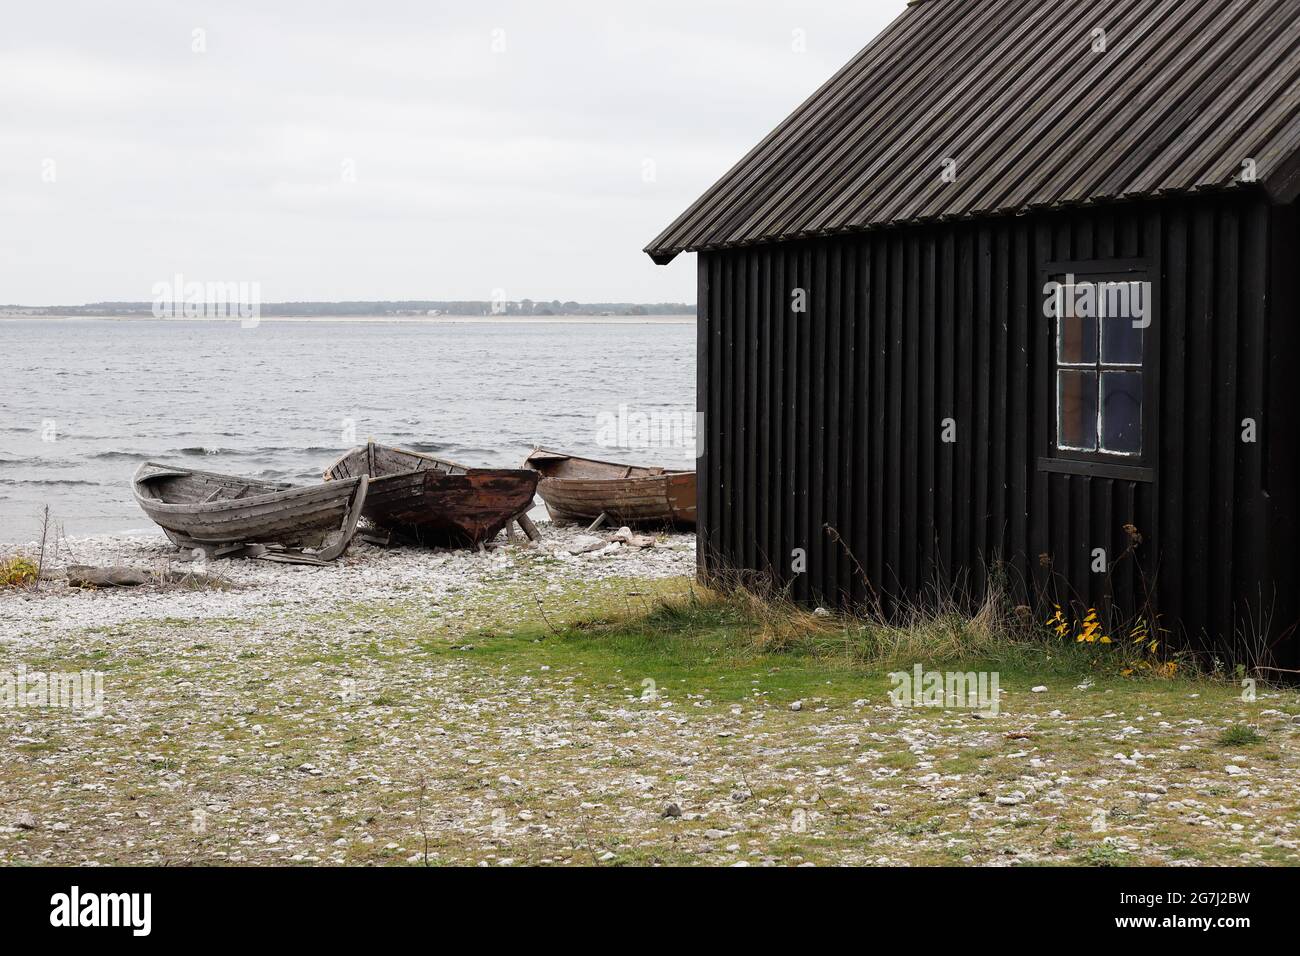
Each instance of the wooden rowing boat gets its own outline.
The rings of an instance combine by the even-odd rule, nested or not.
[[[306,486],[269,482],[148,462],[140,466],[133,479],[134,499],[179,547],[201,548],[213,556],[267,556],[277,560],[293,560],[283,555],[283,549],[304,549],[304,559],[311,563],[334,560],[346,550],[353,536],[366,499],[368,481],[363,477],[344,482]]]
[[[325,471],[326,483],[363,475],[371,479],[363,516],[374,525],[404,541],[430,546],[473,547],[492,539],[513,520],[521,519],[521,524],[531,529],[526,514],[534,500],[539,475],[530,470],[474,468],[418,452],[370,442],[347,453]]]
[[[638,466],[586,458],[538,447],[527,457],[525,465],[542,475],[538,490],[554,521],[591,522],[604,514],[610,522],[626,525],[669,525],[694,526],[696,522],[696,473],[692,470],[676,470],[652,466]]]

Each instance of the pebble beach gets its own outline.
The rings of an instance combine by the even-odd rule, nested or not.
[[[325,567],[247,560],[193,561],[160,533],[77,537],[48,546],[39,590],[0,589],[0,644],[42,643],[74,628],[109,627],[144,619],[191,620],[217,619],[266,624],[291,620],[307,611],[326,614],[333,605],[416,600],[432,608],[449,603],[473,602],[474,598],[530,579],[538,597],[563,590],[569,584],[611,578],[663,579],[693,574],[695,561],[695,536],[688,533],[657,534],[645,548],[619,541],[619,528],[588,534],[581,528],[539,522],[540,541],[509,540],[503,533],[483,551],[377,547],[357,538],[342,558]],[[160,584],[139,587],[82,589],[68,585],[66,568],[78,565],[141,570],[158,574]],[[198,574],[205,583],[192,586],[161,583],[163,576],[177,572]],[[40,546],[33,542],[6,548],[36,557]]]

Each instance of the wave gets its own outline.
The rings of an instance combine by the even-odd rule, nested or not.
[[[100,486],[101,482],[72,479],[14,479],[0,478],[0,485],[23,486]]]
[[[48,459],[37,457],[27,459],[16,459],[0,458],[0,466],[9,466],[28,467],[56,470],[79,469],[85,463],[69,459]]]
[[[91,458],[97,460],[123,460],[127,461],[144,460],[147,456],[141,453],[118,451],[107,451],[94,454]]]
[[[226,448],[208,448],[204,446],[188,446],[168,452],[168,454],[192,457],[206,457],[224,455],[240,456],[248,453],[238,449]]]
[[[195,457],[199,456],[210,457],[214,456],[251,457],[302,454],[318,455],[325,454],[337,454],[342,446],[311,446],[305,447],[292,445],[284,446],[260,446],[251,448],[211,447],[196,444],[160,453],[165,454]],[[116,455],[132,458],[147,457],[143,455],[117,452],[104,453],[105,456]]]
[[[430,442],[408,441],[403,444],[403,447],[413,451],[429,454],[435,454],[449,450],[454,446],[444,443],[434,443]]]

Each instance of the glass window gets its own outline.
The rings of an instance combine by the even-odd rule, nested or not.
[[[1057,295],[1056,354],[1057,447],[1064,450],[1134,457],[1142,455],[1144,336],[1150,324],[1151,292],[1148,282],[1107,279],[1078,279],[1060,285]]]
[[[1101,363],[1109,365],[1127,365],[1140,366],[1143,358],[1143,329],[1135,325],[1133,320],[1121,317],[1108,317],[1101,320]]]
[[[1102,451],[1134,455],[1141,453],[1142,373],[1138,371],[1108,371],[1101,372],[1101,423],[1100,434]]]
[[[1097,372],[1091,371],[1063,370],[1058,373],[1059,446],[1079,450],[1095,450],[1097,445]]]
[[[1096,365],[1098,358],[1098,345],[1097,322],[1096,318],[1085,318],[1070,316],[1064,316],[1059,319],[1058,346],[1058,365]]]

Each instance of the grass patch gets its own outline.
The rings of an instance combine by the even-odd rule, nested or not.
[[[548,654],[561,649],[579,656],[598,648],[641,670],[667,672],[671,678],[755,667],[781,667],[791,691],[817,692],[811,682],[825,678],[826,671],[868,673],[884,679],[890,671],[909,670],[918,662],[928,668],[962,671],[995,671],[1003,675],[1074,680],[1125,675],[1130,682],[1168,683],[1150,667],[1130,677],[1133,662],[1119,646],[1058,641],[989,599],[976,616],[964,616],[951,607],[931,613],[914,612],[899,621],[815,613],[785,600],[772,601],[742,590],[719,592],[693,586],[684,591],[655,595],[565,622],[544,619],[513,630],[508,636],[488,628],[469,635],[476,651],[496,656],[510,644],[545,644]],[[725,697],[743,696],[744,684],[715,689]]]
[[[1091,846],[1076,862],[1089,866],[1100,867],[1113,867],[1125,865],[1125,855],[1113,845],[1106,843]]]
[[[733,703],[758,698],[785,704],[801,699],[883,692],[888,679],[808,646],[785,645],[776,647],[755,632],[754,621],[743,606],[708,592],[693,591],[684,595],[656,595],[641,603],[599,610],[573,621],[531,623],[504,633],[492,627],[472,632],[460,648],[432,642],[423,645],[428,653],[453,654],[484,662],[506,662],[517,668],[548,667],[554,676],[581,673],[584,683],[646,701],[687,692],[704,702]]]
[[[1253,728],[1244,724],[1236,724],[1225,729],[1217,736],[1216,743],[1221,747],[1253,746],[1262,742],[1264,738]]]

